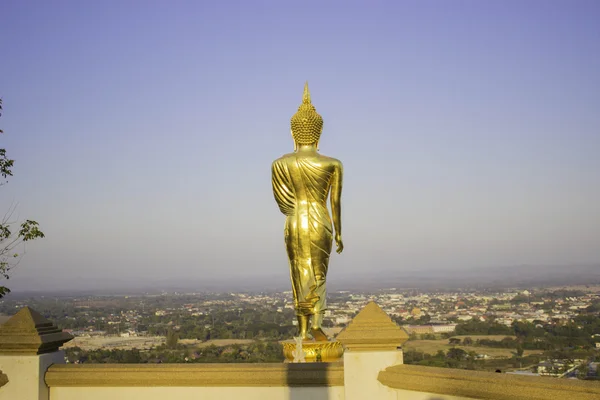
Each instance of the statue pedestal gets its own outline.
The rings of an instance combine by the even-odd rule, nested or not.
[[[305,354],[305,362],[333,362],[340,361],[343,355],[343,348],[340,342],[333,340],[327,341],[302,341],[302,349]],[[293,354],[296,349],[296,340],[286,340],[280,342],[283,347],[283,352],[287,362],[293,362],[294,358]]]

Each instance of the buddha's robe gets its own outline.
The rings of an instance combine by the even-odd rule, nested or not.
[[[285,241],[289,262],[296,313],[300,315],[311,315],[323,312],[326,308],[326,277],[332,245],[332,224],[326,203],[330,190],[334,171],[329,158],[321,155],[305,157],[292,153],[274,161],[272,167],[272,185],[275,198],[282,213],[286,215],[285,230]]]

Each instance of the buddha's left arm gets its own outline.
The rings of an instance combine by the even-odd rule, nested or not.
[[[331,202],[332,216],[335,233],[335,239],[338,246],[338,253],[341,252],[340,246],[341,244],[342,231],[341,216],[341,198],[343,179],[343,168],[342,163],[338,161],[335,165],[332,183],[331,194],[330,198]]]

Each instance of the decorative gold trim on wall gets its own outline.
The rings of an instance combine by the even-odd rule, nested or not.
[[[380,372],[378,378],[381,383],[391,388],[479,399],[510,400],[536,400],[559,399],[600,400],[600,383],[552,378],[454,369],[419,366],[415,365],[397,365]]]
[[[45,374],[45,382],[50,387],[110,387],[191,386],[252,387],[261,386],[344,386],[343,365],[339,363],[253,364],[235,364],[106,364],[52,365]]]

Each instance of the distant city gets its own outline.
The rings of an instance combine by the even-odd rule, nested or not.
[[[586,379],[598,379],[600,355],[600,284],[589,283],[581,285],[565,284],[550,286],[434,290],[389,287],[375,290],[331,290],[328,296],[328,307],[323,324],[328,335],[334,338],[369,301],[373,300],[409,334],[410,339],[404,346],[404,362],[409,364]],[[146,293],[112,294],[13,294],[0,301],[0,313],[9,316],[27,304],[73,335],[75,339],[65,346],[67,363],[164,363],[219,362],[283,362],[283,357],[279,341],[293,337],[296,332],[296,321],[291,291],[254,292],[156,291]]]

